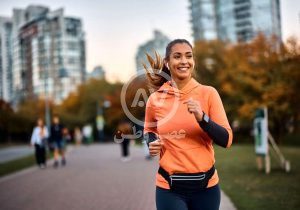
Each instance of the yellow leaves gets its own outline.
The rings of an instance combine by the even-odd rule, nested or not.
[[[244,104],[238,108],[238,113],[240,117],[245,118],[249,120],[252,120],[254,116],[255,110],[260,107],[262,106],[262,104],[255,100],[253,101],[249,101],[249,102]]]
[[[224,82],[221,86],[223,92],[229,94],[233,92],[234,90],[232,84],[228,82]]]
[[[223,104],[230,110],[229,119],[245,119],[249,120],[253,119],[254,110],[263,105],[268,106],[272,111],[270,116],[280,116],[287,113],[298,113],[299,116],[300,109],[296,108],[300,100],[300,95],[297,90],[300,85],[300,41],[294,38],[289,39],[288,43],[284,44],[278,41],[277,37],[266,38],[261,34],[251,42],[246,43],[232,44],[217,42],[197,42],[195,45],[195,56],[198,73],[202,79],[202,83],[212,85],[221,93],[223,101],[228,104]],[[213,71],[209,71],[205,66],[204,60],[211,57],[214,60]]]

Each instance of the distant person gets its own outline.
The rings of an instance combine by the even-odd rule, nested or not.
[[[61,155],[61,165],[64,166],[66,165],[66,161],[65,152],[66,143],[64,137],[64,127],[61,123],[60,125],[60,120],[58,116],[55,115],[53,118],[53,123],[51,126],[50,138],[54,148],[54,168],[57,168],[59,164],[59,158]]]
[[[78,127],[77,126],[74,130],[74,138],[76,146],[80,146],[83,138],[83,135],[80,128]]]
[[[118,138],[122,138],[122,140],[120,144],[121,146],[121,160],[124,162],[129,161],[130,159],[129,146],[130,148],[130,141],[133,140],[128,137],[131,135],[132,135],[132,124],[129,122],[125,120],[123,120],[118,124],[117,131],[117,136]]]
[[[31,145],[35,147],[35,155],[36,161],[39,167],[43,169],[46,167],[46,148],[48,135],[48,131],[46,126],[45,126],[43,121],[40,117],[37,121],[37,125],[38,126],[34,127],[31,138]]]
[[[225,148],[230,146],[232,142],[232,133],[220,96],[215,88],[198,83],[192,76],[194,71],[195,63],[192,46],[187,40],[181,39],[177,39],[170,42],[166,48],[165,57],[161,63],[158,54],[156,61],[148,56],[151,67],[151,71],[147,73],[149,83],[156,91],[151,94],[147,102],[145,117],[144,134],[149,146],[150,156],[160,156],[158,173],[156,176],[156,202],[157,210],[218,210],[220,205],[220,198],[219,177],[214,165],[215,161],[213,143],[221,146]],[[170,76],[169,78],[162,77],[162,72]]]
[[[88,124],[84,126],[83,129],[83,140],[85,144],[90,144],[93,140],[93,135],[92,137],[93,130],[92,126],[89,124]]]
[[[63,141],[65,142],[65,146],[68,144],[66,143],[70,143],[72,139],[72,137],[71,136],[68,128],[64,127],[62,133],[63,131]]]

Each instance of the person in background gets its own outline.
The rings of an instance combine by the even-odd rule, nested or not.
[[[117,129],[117,136],[122,138],[121,144],[121,160],[124,162],[126,162],[130,160],[130,151],[129,153],[130,141],[133,140],[125,136],[128,135],[128,136],[132,134],[132,125],[129,121],[125,120],[121,120],[123,121],[120,121],[118,126]]]
[[[64,132],[64,127],[60,122],[60,121],[59,117],[55,115],[53,118],[53,123],[51,126],[50,138],[52,143],[54,147],[54,168],[57,168],[59,164],[59,158],[61,155],[61,165],[64,166],[66,165],[65,149],[66,143],[64,139],[64,135],[63,130]]]
[[[76,127],[74,130],[74,138],[76,146],[80,146],[82,141],[83,136],[81,131],[79,127]]]
[[[150,62],[151,70],[144,66],[147,71],[149,84],[156,91],[151,94],[147,102],[145,116],[144,135],[149,147],[150,156],[160,156],[158,172],[156,178],[156,202],[157,210],[193,210],[197,209],[206,210],[218,210],[220,205],[220,198],[219,177],[217,171],[214,166],[215,162],[213,143],[225,148],[229,147],[232,143],[232,133],[220,96],[215,88],[198,83],[193,77],[195,63],[192,46],[186,39],[177,39],[167,44],[165,58],[162,60],[156,53],[156,62],[152,57],[148,55],[148,61]]]
[[[82,134],[83,132],[83,140],[84,144],[88,145],[92,143],[93,141],[93,129],[91,125],[89,124],[88,124],[84,126],[83,129]]]
[[[36,161],[38,165],[41,169],[44,169],[46,166],[46,148],[48,135],[48,131],[46,126],[45,126],[43,121],[40,117],[37,121],[37,123],[36,127],[34,127],[31,138],[31,146],[34,146],[35,148],[35,153]]]

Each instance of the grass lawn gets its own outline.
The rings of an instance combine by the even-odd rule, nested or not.
[[[274,156],[271,156],[271,161],[272,165],[271,172],[268,176],[263,172],[259,172],[256,167],[254,148],[254,145],[235,145],[228,149],[225,149],[215,146],[216,166],[220,179],[220,183],[221,187],[234,203],[238,210],[277,210],[281,209],[292,210],[300,209],[300,147],[285,147],[281,149],[286,159],[290,161],[291,165],[291,173],[286,173],[280,168],[278,163]]]
[[[31,166],[36,165],[35,156],[36,155],[32,154],[18,159],[9,161],[4,163],[0,163],[0,177],[4,176],[17,171],[27,168]],[[49,159],[53,158],[53,157],[52,153],[47,152],[47,159]]]
[[[20,170],[26,168],[35,164],[35,158],[33,154],[31,155],[27,155],[29,156],[24,157],[14,160],[3,163],[0,163],[0,177]]]

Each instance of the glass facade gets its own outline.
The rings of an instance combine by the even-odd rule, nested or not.
[[[195,40],[210,40],[217,39],[216,17],[216,13],[215,5],[216,7],[214,0],[190,0],[190,6],[192,19],[191,20],[193,27],[193,35]]]
[[[0,17],[0,98],[10,103],[13,99],[12,68],[12,22],[10,18],[2,17]]]
[[[18,101],[24,97],[44,97],[47,95],[54,100],[54,102],[59,103],[72,91],[76,90],[77,86],[84,82],[86,69],[85,68],[85,43],[81,20],[77,18],[65,17],[63,9],[50,12],[48,8],[37,6],[28,6],[25,10],[15,9],[13,17],[14,23],[14,55],[13,53],[14,62],[13,66],[14,72],[14,87]]]
[[[261,32],[268,36],[275,35],[281,39],[280,8],[279,0],[216,0],[212,1],[196,0],[190,0],[190,6],[194,36],[194,40],[209,40],[218,38],[219,39],[233,42],[244,41],[249,41],[260,32]],[[215,20],[215,31],[217,35],[213,36],[212,24],[205,24],[210,19],[204,14],[210,14],[211,16],[210,21]],[[207,36],[207,34],[211,34],[211,36]],[[211,11],[214,7],[214,12]],[[206,6],[208,5],[215,5],[213,6]]]

